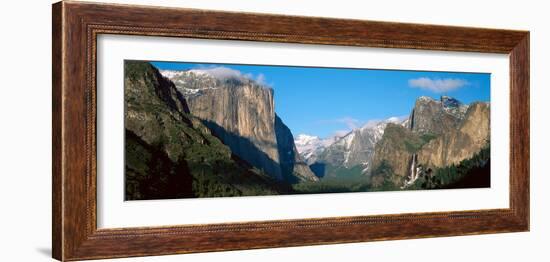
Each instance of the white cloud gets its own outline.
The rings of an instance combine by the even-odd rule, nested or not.
[[[266,85],[266,79],[264,74],[261,73],[257,75],[255,81],[260,84],[262,85]]]
[[[261,85],[267,85],[265,75],[261,73],[256,76],[250,73],[245,74],[238,70],[222,66],[215,67],[203,67],[196,69],[192,69],[191,71],[197,74],[205,74],[209,75],[218,79],[222,79],[222,80],[234,78],[239,79],[249,79],[254,81]]]
[[[399,122],[403,120],[401,116],[401,118],[399,117],[397,117],[393,116],[395,117],[391,117],[386,120],[391,123],[395,123]]]
[[[190,70],[194,73],[199,74],[207,74],[213,77],[221,79],[236,78],[242,78],[243,76],[241,72],[240,71],[225,67],[221,66],[219,67],[214,67],[206,68],[194,69]]]
[[[463,79],[453,78],[437,79],[433,79],[426,77],[419,77],[421,78],[411,79],[408,82],[409,86],[415,88],[419,88],[424,90],[428,90],[437,93],[442,93],[452,91],[471,84],[469,82]]]

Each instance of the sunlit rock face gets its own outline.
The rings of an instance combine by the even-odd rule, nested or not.
[[[471,157],[489,143],[490,137],[490,106],[486,103],[478,102],[470,105],[465,114],[464,118],[456,129],[452,130],[429,142],[418,152],[418,161],[429,165],[439,167],[447,166],[452,164],[456,164],[463,160]]]
[[[259,169],[279,180],[289,179],[306,180],[316,179],[307,166],[303,166],[303,161],[298,154],[293,153],[295,149],[294,141],[290,132],[281,120],[276,117],[274,106],[273,90],[249,78],[235,73],[206,70],[191,70],[187,71],[162,71],[163,74],[174,82],[177,88],[186,98],[191,114],[203,120],[206,125],[227,145],[231,148],[232,152]],[[289,152],[291,156],[280,156],[280,154]]]
[[[384,164],[390,169],[396,184],[400,184],[409,179],[417,178],[416,170],[420,167],[424,169],[449,166],[471,158],[490,143],[490,104],[483,102],[475,102],[469,105],[465,105],[451,97],[443,96],[439,101],[428,97],[422,97],[418,98],[407,122],[404,126],[388,125],[381,140],[376,144],[372,164],[374,170]]]

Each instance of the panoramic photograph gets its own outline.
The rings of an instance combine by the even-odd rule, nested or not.
[[[138,200],[334,193],[416,190],[490,188],[490,74],[479,73],[419,71],[205,63],[125,60],[124,65],[125,143],[125,200]]]

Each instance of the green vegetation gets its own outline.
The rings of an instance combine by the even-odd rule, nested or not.
[[[149,81],[147,82],[150,84],[154,83],[151,81],[154,80],[155,69],[150,63],[137,61],[125,61],[124,76],[125,78],[133,81],[145,79]]]
[[[277,194],[277,188],[272,188],[271,184],[277,184],[268,177],[243,168],[230,158],[229,159],[219,158],[220,155],[213,154],[203,157],[200,162],[195,159],[183,158],[174,163],[165,153],[162,145],[148,145],[131,131],[127,130],[126,135],[126,200],[149,199],[184,198],[195,197],[210,197]]]
[[[323,178],[318,182],[310,182],[293,185],[293,189],[299,194],[318,193],[359,192],[376,191],[392,191],[403,190],[400,186],[405,183],[405,177],[395,174],[389,162],[384,160],[373,170],[369,176],[357,174],[355,168],[350,169],[327,167],[329,169],[338,170],[339,176]],[[470,158],[462,161],[458,164],[440,168],[424,170],[418,179],[410,186],[404,190],[466,188],[490,187],[490,147],[486,147]]]
[[[297,194],[329,193],[352,192],[361,192],[368,191],[370,187],[370,183],[366,174],[363,174],[363,168],[360,164],[349,168],[343,167],[337,167],[327,164],[322,164],[322,168],[327,175],[321,178],[320,181],[312,182],[303,182],[292,185]]]
[[[218,137],[214,136],[205,123],[190,114],[185,100],[175,89],[173,83],[166,79],[150,63],[127,61],[125,65],[125,126],[126,130],[125,149],[125,200],[206,197],[253,196],[261,195],[329,193],[401,190],[406,178],[405,174],[396,175],[392,163],[396,169],[404,169],[404,162],[399,162],[417,152],[437,136],[433,134],[418,134],[400,125],[388,124],[383,137],[377,145],[381,157],[372,171],[368,174],[363,174],[363,167],[359,165],[349,168],[321,163],[310,168],[323,176],[318,182],[304,182],[291,185],[286,182],[279,182],[235,155],[231,151]],[[490,150],[488,146],[472,157],[457,164],[442,168],[424,170],[418,180],[407,189],[468,188],[490,186]],[[284,174],[293,172],[294,155],[290,154],[285,161],[281,158]],[[281,149],[279,153],[292,151],[291,147]],[[277,140],[292,139],[292,135],[288,137],[277,137]],[[286,175],[286,181],[291,181],[292,176]]]
[[[383,160],[379,166],[374,169],[371,173],[371,191],[388,191],[401,190],[397,185],[402,184],[403,182],[403,178],[395,174],[391,166],[387,160]]]
[[[198,120],[185,111],[186,101],[178,96],[172,83],[162,77],[158,71],[148,63],[142,62],[127,61],[125,65],[126,137],[125,141],[126,153],[125,167],[126,191],[125,200],[182,198],[191,197],[215,197],[280,194],[290,192],[290,186],[281,184],[262,172],[252,167],[231,153],[230,149],[210,133],[209,129]]]
[[[359,165],[358,165],[348,168],[341,166],[334,166],[326,164],[326,171],[327,175],[325,179],[351,179],[359,177],[363,177],[361,174],[363,169],[364,168]]]
[[[420,137],[424,144],[426,144],[430,141],[438,137],[437,135],[429,133],[425,133],[427,134],[422,134]]]
[[[405,137],[404,142],[406,150],[411,153],[415,153],[419,151],[423,146],[433,139],[437,138],[437,135],[431,134],[427,133],[429,134],[423,134],[419,136]]]
[[[460,188],[490,187],[490,147],[485,147],[471,158],[462,161],[458,164],[436,169],[431,172],[426,172],[409,187],[406,189],[437,189]]]
[[[195,196],[191,190],[192,180],[186,162],[180,161],[177,163],[173,163],[163,150],[161,145],[149,145],[142,140],[131,131],[126,130],[126,140],[125,147],[126,151],[125,200],[148,199],[179,198]]]
[[[395,151],[405,151],[412,154],[417,152],[426,144],[433,139],[437,138],[437,135],[428,133],[422,135],[415,133],[408,129],[402,126],[395,124],[389,123],[384,131],[384,135],[382,139],[379,143],[380,146],[390,148]]]
[[[331,177],[323,178],[316,182],[304,182],[292,185],[294,190],[296,194],[303,194],[326,193],[358,192],[368,191],[370,187],[370,184],[366,175],[354,173],[349,174],[335,177]]]

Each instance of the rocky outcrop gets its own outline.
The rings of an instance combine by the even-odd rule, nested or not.
[[[195,116],[204,120],[207,126],[227,145],[231,148],[232,152],[239,156],[251,164],[278,179],[282,179],[276,136],[274,127],[275,119],[275,114],[273,100],[273,90],[263,87],[251,82],[226,82],[223,86],[213,89],[205,89],[201,95],[193,96],[188,98],[190,112]]]
[[[275,121],[275,130],[276,136],[281,169],[284,176],[285,180],[292,183],[308,181],[319,181],[318,177],[311,171],[309,167],[299,154],[294,143],[294,138],[290,130],[276,114]]]
[[[490,138],[490,106],[486,103],[479,102],[471,104],[466,113],[463,120],[457,128],[446,133],[437,138],[432,140],[423,147],[418,153],[418,161],[429,166],[441,167],[453,164],[457,164],[461,161],[472,157],[476,153],[486,146]]]
[[[246,77],[230,72],[224,72],[223,77],[218,74],[212,74],[213,71],[191,70],[187,71],[163,71],[164,75],[171,78],[174,82],[179,92],[185,96],[191,114],[203,120],[206,126],[227,145],[231,148],[231,151],[255,167],[269,174],[279,180],[316,180],[314,176],[296,151],[292,135],[288,129],[276,115],[274,105],[273,90],[260,84]]]
[[[411,156],[421,147],[424,142],[419,135],[408,129],[400,125],[394,124],[388,124],[386,128],[382,139],[377,144],[374,151],[374,156],[372,161],[372,165],[375,169],[385,162],[391,167],[393,173],[399,177],[405,178],[409,173]]]
[[[409,121],[409,126],[411,130],[417,133],[426,134],[426,133],[438,135],[456,129],[463,117],[465,111],[468,107],[461,104],[457,99],[444,96],[438,101],[428,97],[421,97],[417,99],[414,107],[411,113]]]
[[[466,105],[453,98],[443,96],[439,101],[428,97],[421,97],[417,100],[409,118],[407,128],[396,125],[388,125],[381,140],[376,146],[372,163],[374,170],[383,165],[391,170],[392,180],[398,187],[405,179],[409,185],[418,177],[417,171],[419,167],[426,169],[436,167],[445,167],[470,158],[487,146],[490,139],[490,107],[488,103],[478,102]]]
[[[319,137],[305,134],[300,134],[295,138],[294,142],[299,153],[302,159],[309,165],[314,164],[317,160],[318,156],[328,147],[341,138],[337,136],[333,136],[323,139]]]
[[[129,130],[149,144],[162,144],[166,152],[171,159],[175,161],[179,159],[184,154],[183,147],[195,142],[204,142],[204,138],[195,132],[185,129],[192,128],[195,124],[198,128],[206,129],[200,122],[186,116],[185,113],[189,112],[188,106],[184,98],[177,92],[173,83],[166,79],[152,66],[148,63],[128,61],[125,65],[125,80],[124,84],[125,90],[125,128]],[[229,150],[225,154],[230,155]]]
[[[166,79],[150,63],[126,60],[124,81],[125,101],[125,200],[200,197],[210,197],[277,194],[289,192],[288,188],[265,174],[256,170],[232,153],[230,149],[214,136],[201,120],[189,114],[189,109],[186,101],[170,80]]]
[[[360,128],[353,130],[346,135],[336,140],[315,156],[315,161],[318,165],[320,164],[348,169],[348,170],[355,167],[361,167],[356,169],[358,173],[367,174],[371,166],[371,161],[375,152],[375,147],[379,140],[381,139],[388,124],[400,123],[400,120],[396,118],[391,118],[386,120],[375,123],[370,123]],[[338,174],[330,174],[331,169],[328,168],[323,169],[329,173],[323,174],[323,176],[334,176]]]

